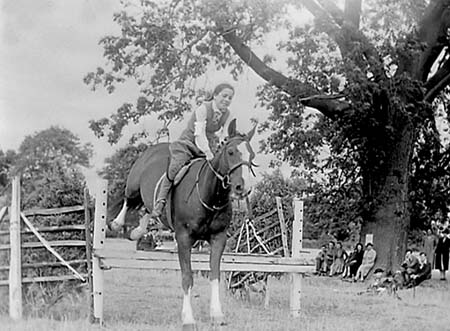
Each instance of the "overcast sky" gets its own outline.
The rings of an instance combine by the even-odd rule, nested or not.
[[[106,141],[97,139],[88,127],[88,121],[108,116],[124,102],[135,102],[138,92],[136,87],[131,84],[120,87],[111,95],[102,90],[92,92],[83,82],[83,77],[98,66],[103,66],[105,62],[102,56],[102,49],[98,44],[99,40],[106,35],[117,33],[120,29],[112,20],[112,14],[120,8],[120,2],[116,0],[75,0],[57,1],[35,0],[3,0],[1,10],[0,83],[0,150],[17,149],[25,136],[56,125],[66,128],[78,135],[83,143],[90,142],[94,144],[94,170],[102,166],[104,158],[112,154],[117,146],[111,147]],[[268,115],[263,111],[254,109],[256,99],[254,95],[257,84],[263,82],[248,68],[242,78],[236,84],[236,93],[232,106],[240,121],[240,128],[250,128],[250,117],[263,119]],[[227,79],[222,75],[212,75],[205,78],[205,84],[210,86]],[[150,119],[139,125],[148,129],[154,125]],[[260,162],[265,166],[268,162],[268,157],[260,156]],[[119,146],[123,146],[128,140],[123,138]],[[139,128],[128,128],[129,133]]]

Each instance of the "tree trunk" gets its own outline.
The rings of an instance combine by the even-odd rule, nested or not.
[[[396,142],[387,155],[389,155],[389,159],[385,164],[385,176],[381,176],[373,179],[373,185],[365,185],[370,189],[365,189],[364,195],[372,202],[372,208],[366,216],[362,228],[362,241],[364,241],[366,234],[373,234],[373,240],[374,248],[377,252],[376,266],[392,272],[397,271],[403,259],[407,244],[410,221],[410,208],[408,200],[409,190],[410,168],[412,156],[414,132],[412,124],[405,120],[397,130]],[[371,188],[377,187],[374,192],[368,192]]]

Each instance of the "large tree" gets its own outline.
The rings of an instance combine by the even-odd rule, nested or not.
[[[448,96],[445,92],[450,82],[449,30],[450,26],[450,0],[388,0],[366,0],[363,7],[360,0],[346,0],[342,8],[331,0],[270,1],[266,0],[175,0],[161,2],[141,1],[139,5],[127,6],[113,17],[123,30],[119,36],[107,36],[101,40],[110,68],[100,68],[86,76],[85,81],[94,88],[103,84],[111,93],[117,84],[132,78],[141,86],[141,94],[135,106],[126,103],[109,119],[104,118],[91,123],[92,129],[101,137],[107,129],[109,141],[116,142],[121,136],[122,128],[130,122],[137,122],[144,116],[155,113],[166,123],[181,117],[195,95],[195,82],[212,66],[229,70],[237,78],[246,64],[268,83],[258,93],[262,105],[272,112],[266,127],[277,129],[265,145],[266,150],[274,152],[294,166],[313,162],[321,143],[327,143],[332,153],[354,167],[348,174],[361,189],[360,213],[363,219],[363,233],[373,233],[380,264],[389,269],[396,267],[403,257],[411,215],[410,201],[412,160],[422,139],[437,136],[436,119],[439,108],[448,117]],[[280,38],[277,56],[265,56],[256,50],[268,38]],[[295,16],[306,9],[314,18],[314,25],[295,25]],[[305,107],[315,108],[320,114],[308,115]],[[315,121],[304,120],[314,115]],[[440,153],[440,145],[433,148]]]
[[[26,209],[35,207],[50,208],[78,205],[83,203],[83,190],[85,186],[85,179],[79,166],[89,167],[92,150],[91,144],[82,144],[77,136],[70,131],[60,127],[53,126],[25,137],[19,148],[12,165],[9,170],[10,175],[20,174],[22,181],[22,207]]]

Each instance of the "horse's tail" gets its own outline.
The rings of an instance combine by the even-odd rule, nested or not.
[[[108,221],[115,219],[121,210],[125,199],[123,196],[121,196],[113,199],[112,200],[109,204],[108,207]]]

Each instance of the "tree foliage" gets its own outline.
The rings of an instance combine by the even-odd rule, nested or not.
[[[79,205],[83,203],[83,190],[85,186],[85,179],[79,166],[89,167],[89,160],[92,154],[92,148],[90,144],[80,145],[79,138],[67,129],[56,127],[49,128],[25,137],[17,152],[9,151],[0,159],[2,163],[2,174],[8,184],[12,176],[19,174],[22,180],[22,208],[54,208],[68,206]]]
[[[110,142],[118,142],[123,126],[155,112],[165,124],[180,117],[195,96],[197,80],[212,66],[228,70],[237,78],[245,64],[268,83],[258,91],[259,104],[270,111],[269,119],[261,128],[274,132],[263,146],[264,151],[272,153],[294,166],[302,165],[311,172],[320,172],[330,178],[329,185],[322,189],[330,193],[321,200],[334,207],[339,200],[347,217],[362,216],[363,230],[372,232],[381,242],[380,260],[390,268],[402,258],[411,217],[412,203],[427,205],[427,216],[437,204],[422,193],[429,190],[444,197],[449,193],[441,184],[430,184],[426,176],[443,174],[448,167],[447,145],[438,144],[436,120],[440,108],[448,118],[448,85],[450,81],[450,52],[449,47],[450,9],[448,0],[424,1],[407,1],[365,0],[346,0],[344,8],[329,0],[274,1],[194,0],[162,2],[141,1],[140,5],[126,7],[113,18],[122,28],[121,36],[108,36],[101,41],[109,66],[88,74],[84,80],[94,88],[103,84],[111,93],[117,84],[129,79],[134,80],[141,86],[141,95],[135,105],[126,104],[110,117],[91,122],[92,129],[100,136],[107,134]],[[278,51],[283,62],[280,70],[275,70],[274,55],[260,56],[250,47],[263,43],[268,36],[278,39]],[[313,24],[296,24],[291,18],[305,9],[315,18]],[[323,145],[328,149],[328,161],[324,160]],[[448,207],[439,202],[439,208],[446,212]],[[312,114],[308,108],[313,108],[318,111]],[[279,31],[275,38],[271,31]]]

